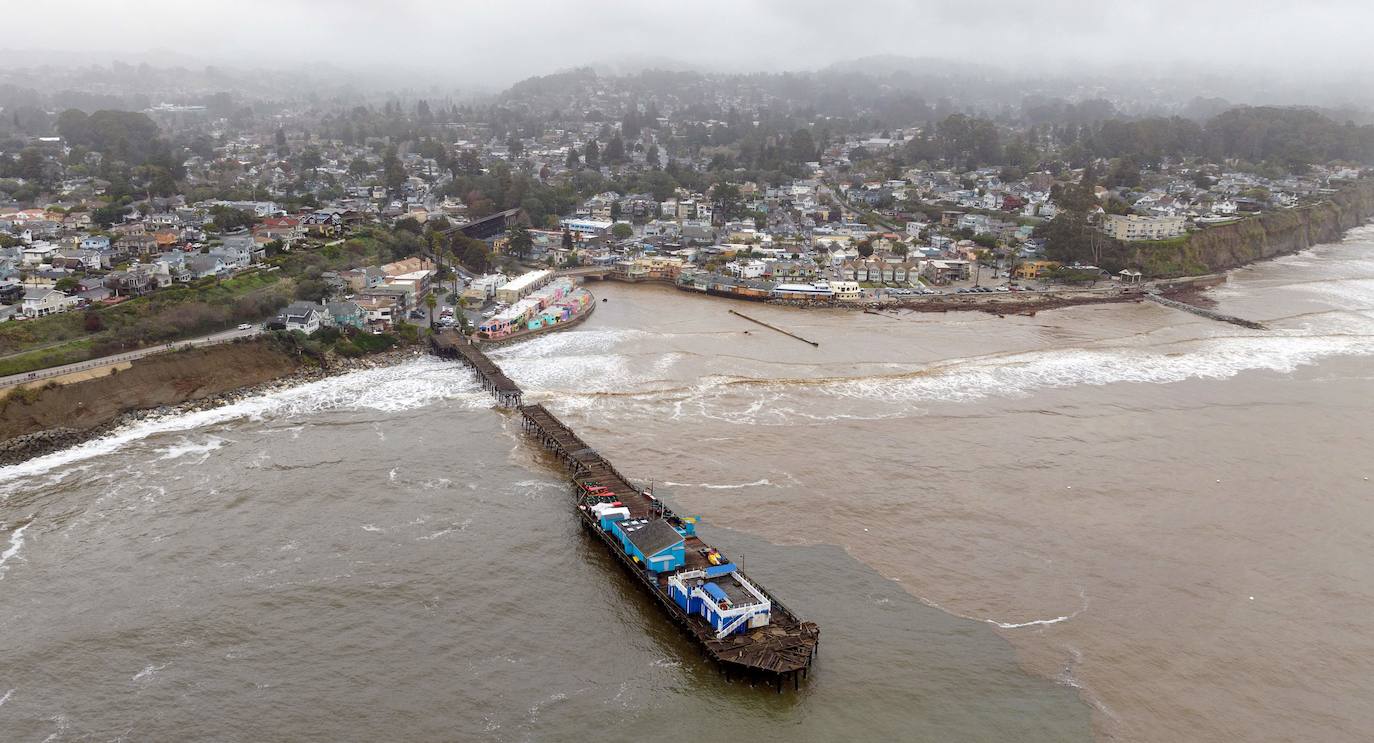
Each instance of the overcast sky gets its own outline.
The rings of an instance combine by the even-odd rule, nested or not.
[[[855,3],[811,0],[371,0],[4,0],[5,48],[79,51],[83,62],[138,58],[141,49],[155,57],[182,56],[186,62],[256,67],[279,67],[318,61],[345,68],[423,72],[431,82],[501,86],[519,78],[594,62],[677,60],[706,70],[814,69],[839,60],[884,53],[983,62],[1029,71],[1082,66],[1174,70],[1202,64],[1204,69],[1257,70],[1306,77],[1354,67],[1374,70],[1374,0],[1015,0],[867,0]]]

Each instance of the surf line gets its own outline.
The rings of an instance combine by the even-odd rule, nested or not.
[[[921,602],[958,618],[990,624],[1001,629],[1017,629],[1035,626],[1048,626],[1071,620],[1085,612],[1089,606],[1089,601],[1084,590],[1080,589],[1080,597],[1082,601],[1080,608],[1070,614],[1047,619],[1032,620],[1018,623],[1002,622],[989,618],[976,617],[960,614],[950,610],[924,597],[918,597]]]
[[[24,531],[30,527],[34,521],[30,518],[25,524],[15,529],[11,533],[9,537],[9,542],[10,546],[2,553],[0,553],[0,578],[4,573],[3,566],[20,551],[24,543],[23,536]]]
[[[732,484],[718,484],[702,483],[696,484],[665,481],[661,484],[671,487],[693,487],[709,489],[735,489],[764,486],[781,487],[773,484],[769,479],[765,478],[750,483]]]

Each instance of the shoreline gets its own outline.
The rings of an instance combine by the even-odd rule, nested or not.
[[[355,371],[392,366],[410,358],[426,355],[419,346],[408,346],[354,359],[335,357],[325,366],[302,366],[286,374],[264,382],[249,384],[177,403],[125,410],[105,421],[89,428],[53,427],[15,436],[0,442],[0,467],[17,465],[32,459],[54,453],[100,438],[126,425],[162,416],[184,414],[219,408],[251,397],[292,388]]]
[[[680,291],[740,301],[806,309],[842,309],[895,318],[897,311],[932,313],[977,311],[1002,317],[1013,315],[1034,317],[1038,312],[1078,306],[1143,302],[1151,288],[1161,295],[1205,310],[1216,303],[1204,295],[1205,290],[1227,282],[1232,271],[1306,250],[1309,246],[1258,257],[1218,273],[1158,281],[1129,289],[1081,290],[941,296],[865,302],[783,300],[711,294],[665,281],[631,281],[619,283],[665,283]],[[200,398],[167,405],[126,410],[107,421],[89,428],[52,427],[23,434],[0,441],[0,467],[9,466],[93,440],[123,425],[158,415],[192,412],[223,406],[249,397],[363,369],[394,365],[404,358],[427,353],[417,347],[406,347],[356,359],[333,357],[327,366],[303,367],[266,382],[241,386]],[[595,311],[596,294],[586,312],[567,322],[501,339],[478,341],[480,345],[502,346],[578,325]],[[1364,221],[1342,232],[1342,238],[1352,230],[1370,222]]]

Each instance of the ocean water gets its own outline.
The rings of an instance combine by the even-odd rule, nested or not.
[[[147,421],[71,450],[0,471],[0,731],[5,739],[358,739],[625,740],[689,735],[689,721],[761,740],[1364,740],[1374,725],[1374,581],[1374,503],[1367,452],[1374,443],[1374,230],[1362,227],[1340,243],[1240,270],[1210,295],[1223,311],[1267,323],[1267,331],[1244,330],[1150,304],[1079,307],[1008,318],[972,313],[887,315],[729,303],[655,287],[591,284],[606,303],[581,327],[496,350],[502,368],[631,476],[653,484],[791,607],[822,625],[821,659],[803,691],[783,694],[726,683],[575,526],[560,473],[458,366],[430,359],[331,379],[206,412]],[[821,342],[817,349],[727,314],[731,307]]]

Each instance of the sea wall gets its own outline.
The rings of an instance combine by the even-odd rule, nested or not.
[[[1339,241],[1345,232],[1364,223],[1374,216],[1374,180],[1360,180],[1329,195],[1319,203],[1271,212],[1222,225],[1206,227],[1184,238],[1154,242],[1127,243],[1127,263],[1137,267],[1150,278],[1161,278],[1221,272],[1253,262],[1304,250],[1318,244]]]

